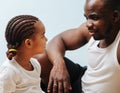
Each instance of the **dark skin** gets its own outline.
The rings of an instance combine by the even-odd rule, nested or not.
[[[119,31],[120,27],[120,11],[116,10],[114,11],[104,6],[104,2],[103,2],[100,0],[86,0],[86,3],[84,8],[85,14],[84,14],[87,20],[87,21],[77,28],[65,31],[61,33],[55,37],[48,43],[47,52],[49,58],[53,65],[53,67],[50,74],[48,86],[48,93],[69,93],[67,92],[71,89],[71,85],[68,79],[69,75],[66,69],[66,68],[63,57],[64,57],[66,50],[74,50],[79,48],[86,44],[92,36],[96,40],[100,40],[100,42],[98,46],[101,48],[103,48],[107,47],[114,42],[115,38],[117,35]],[[119,43],[117,53],[117,57],[120,64],[120,43]],[[56,85],[57,84],[56,88],[54,85]],[[55,87],[52,87],[53,86]]]
[[[68,74],[65,63],[63,58],[67,50],[74,50],[79,48],[83,46],[88,43],[91,37],[91,36],[96,40],[100,40],[98,47],[103,48],[107,47],[113,43],[120,29],[120,11],[118,10],[112,10],[106,6],[105,6],[103,1],[99,0],[86,0],[85,6],[84,9],[85,12],[84,15],[86,17],[87,21],[80,26],[80,27],[68,30],[61,33],[56,36],[48,43],[47,48],[47,54],[44,55],[48,55],[49,60],[53,65],[52,69],[51,69],[48,86],[47,91],[49,93],[67,93],[72,89],[71,87],[69,74]],[[117,51],[117,56],[119,64],[120,64],[120,43],[119,43]],[[39,60],[39,57],[38,58]]]
[[[42,54],[38,54],[33,57],[36,58],[39,62],[41,66],[41,79],[43,80],[41,80],[45,87],[47,87],[49,80],[49,75],[51,70],[53,66],[49,60],[47,54],[45,52]],[[46,90],[45,89],[45,91],[46,91]]]

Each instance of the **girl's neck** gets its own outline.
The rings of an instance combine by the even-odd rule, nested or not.
[[[33,70],[33,67],[30,61],[30,57],[24,56],[17,56],[17,55],[14,57],[18,64],[24,68],[25,69],[31,71]]]

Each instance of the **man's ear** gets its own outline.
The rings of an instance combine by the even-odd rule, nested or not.
[[[23,42],[25,42],[25,46],[29,48],[33,47],[32,46],[32,42],[33,43],[31,39],[27,39]]]
[[[115,23],[119,21],[120,21],[120,12],[117,10],[115,10],[113,14],[113,20]]]

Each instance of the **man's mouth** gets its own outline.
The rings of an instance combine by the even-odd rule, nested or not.
[[[92,37],[93,36],[97,33],[94,31],[89,31],[89,33]]]

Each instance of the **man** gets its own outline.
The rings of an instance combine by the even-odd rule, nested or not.
[[[51,62],[52,62],[53,66],[53,67],[50,74],[48,86],[48,93],[68,93],[68,91],[72,89],[71,87],[70,80],[68,72],[66,68],[64,57],[66,49],[67,50],[72,50],[77,49],[88,43],[88,56],[86,56],[88,59],[88,64],[87,69],[84,74],[82,78],[82,91],[85,93],[120,93],[120,0],[86,0],[85,6],[84,9],[85,13],[84,14],[87,20],[87,21],[80,26],[80,27],[68,30],[61,33],[55,37],[48,43],[47,50],[48,57]],[[81,82],[81,76],[78,80],[80,79]]]

